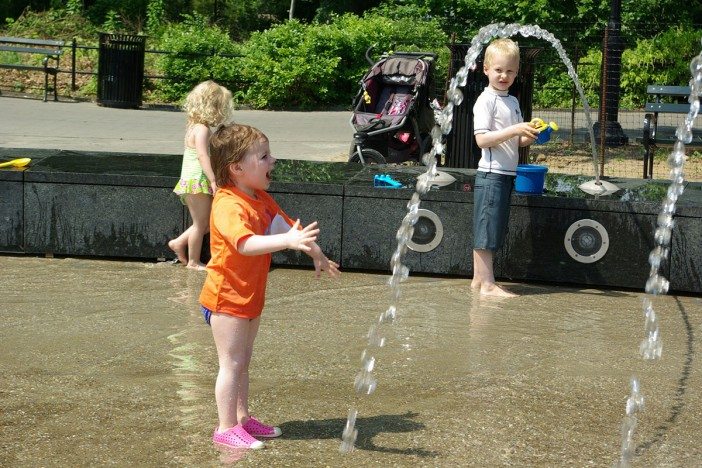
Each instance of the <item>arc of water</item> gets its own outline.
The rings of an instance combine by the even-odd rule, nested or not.
[[[702,97],[702,51],[690,63],[691,76],[690,85],[691,90],[689,98],[690,110],[676,131],[677,140],[668,159],[671,182],[657,219],[657,226],[654,234],[655,246],[649,254],[650,273],[645,286],[646,295],[642,300],[645,319],[645,336],[639,347],[639,352],[646,361],[660,358],[662,354],[662,341],[653,300],[655,296],[667,294],[670,282],[660,272],[660,266],[669,256],[676,203],[680,195],[684,192],[685,182],[684,176],[685,144],[692,142],[692,129],[700,108],[700,97]],[[631,395],[627,401],[626,412],[622,426],[622,436],[621,453],[619,467],[628,467],[635,453],[633,438],[637,420],[634,414],[643,408],[643,397],[640,393],[638,379],[634,376],[631,381]]]
[[[371,354],[372,350],[383,346],[385,341],[380,331],[380,325],[394,323],[401,294],[400,283],[409,276],[409,269],[401,262],[407,250],[407,244],[412,237],[417,220],[421,196],[429,190],[437,173],[437,160],[446,150],[444,139],[452,130],[453,114],[454,108],[463,102],[463,94],[459,87],[464,87],[467,83],[468,74],[475,68],[476,61],[485,45],[496,37],[509,37],[519,34],[525,37],[536,37],[550,43],[557,51],[567,68],[569,76],[573,79],[582,100],[592,147],[595,182],[599,184],[599,175],[597,167],[597,155],[593,127],[588,102],[573,66],[559,40],[551,33],[535,25],[529,25],[494,23],[481,28],[477,35],[473,37],[465,58],[465,63],[450,81],[446,94],[447,102],[441,112],[435,115],[436,123],[431,132],[432,142],[431,150],[422,157],[422,161],[427,167],[426,172],[418,177],[415,191],[407,205],[407,213],[396,234],[397,246],[390,263],[392,274],[388,282],[392,292],[392,302],[386,311],[380,315],[377,324],[372,325],[368,335],[368,346],[362,353],[362,366],[354,381],[356,393],[369,395],[375,390],[377,383],[373,373],[376,361]],[[353,450],[357,434],[355,427],[358,410],[351,407],[343,434],[340,450],[344,454]]]

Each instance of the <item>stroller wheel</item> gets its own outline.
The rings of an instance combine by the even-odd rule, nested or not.
[[[361,163],[365,165],[376,164],[386,164],[386,160],[383,155],[379,152],[373,149],[367,148],[362,149],[361,153],[362,159],[359,155],[358,151],[355,151],[349,159],[349,162]]]

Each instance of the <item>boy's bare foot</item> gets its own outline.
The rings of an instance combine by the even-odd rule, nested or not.
[[[184,247],[177,244],[175,240],[168,241],[168,246],[177,256],[178,261],[183,264],[187,265],[188,261]]]
[[[205,265],[201,263],[188,263],[186,266],[186,268],[202,271],[206,270],[206,265]]]
[[[476,279],[473,279],[471,283],[471,289],[477,289],[481,287],[481,281]]]
[[[488,285],[482,285],[480,289],[480,294],[485,296],[500,297],[517,297],[518,295],[507,290],[493,283]]]

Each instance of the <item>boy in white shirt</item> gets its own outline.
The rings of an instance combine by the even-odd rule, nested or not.
[[[517,76],[519,65],[519,48],[515,42],[506,38],[494,40],[486,49],[484,63],[484,72],[487,76],[489,84],[477,99],[473,109],[474,119],[474,133],[477,145],[483,149],[474,186],[474,248],[473,253],[474,273],[471,287],[478,290],[484,295],[511,297],[516,295],[497,285],[494,278],[493,261],[494,254],[503,244],[509,215],[510,199],[518,162],[518,147],[532,145],[539,133],[530,123],[523,122],[518,100],[507,92]]]

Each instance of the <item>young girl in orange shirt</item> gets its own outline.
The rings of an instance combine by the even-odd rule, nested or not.
[[[218,355],[219,367],[215,388],[219,425],[214,430],[213,441],[230,447],[258,449],[264,446],[257,438],[278,437],[281,433],[279,428],[262,423],[250,415],[248,405],[249,378],[248,369],[264,303],[266,283],[272,252],[290,249],[303,251],[312,258],[317,276],[324,270],[332,277],[339,277],[338,264],[328,259],[315,242],[319,232],[316,221],[301,229],[299,220],[293,222],[265,190],[269,187],[276,160],[270,153],[268,138],[261,132],[251,126],[231,124],[220,127],[210,138],[210,156],[218,189],[213,200],[210,222],[210,241],[211,259],[207,267],[207,277],[200,296],[203,314],[211,327]]]

